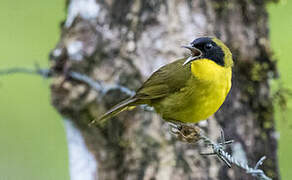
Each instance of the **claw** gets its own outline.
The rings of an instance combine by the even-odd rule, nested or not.
[[[169,122],[170,129],[171,133],[175,134],[181,141],[185,141],[191,143],[197,142],[200,138],[199,139],[200,129],[198,127],[194,127],[181,124],[177,124],[172,122]]]

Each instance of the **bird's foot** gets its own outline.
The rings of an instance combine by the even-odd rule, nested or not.
[[[170,125],[170,129],[171,133],[175,134],[178,138],[180,141],[184,141],[190,143],[196,143],[199,139],[200,141],[200,136],[201,130],[198,126],[194,125],[190,125],[180,124],[170,122],[169,125]]]

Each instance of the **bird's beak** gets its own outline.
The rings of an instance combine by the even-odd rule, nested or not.
[[[190,50],[191,52],[191,56],[187,58],[187,60],[183,63],[183,67],[184,66],[189,63],[200,58],[201,58],[202,54],[202,52],[198,49],[192,46],[188,45],[187,46],[183,46],[181,47],[186,48]]]

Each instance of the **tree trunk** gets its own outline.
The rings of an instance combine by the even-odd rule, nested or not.
[[[236,157],[252,166],[264,155],[268,157],[262,168],[268,176],[274,179],[279,179],[277,155],[277,143],[274,120],[273,104],[270,95],[270,87],[268,82],[276,72],[275,64],[271,57],[268,28],[268,17],[265,7],[267,0],[237,0],[233,1],[211,0],[132,0],[68,0],[68,12],[66,20],[62,25],[62,34],[59,42],[51,54],[51,68],[55,74],[51,87],[53,104],[65,119],[68,138],[70,157],[71,179],[94,179],[107,180],[122,179],[136,179],[183,180],[192,179],[201,180],[220,179],[224,180],[233,179],[254,179],[251,175],[236,167],[229,168],[214,156],[206,157],[199,154],[204,148],[197,144],[189,144],[179,141],[168,131],[168,124],[152,112],[147,112],[138,108],[134,111],[124,112],[107,122],[103,127],[99,126],[89,127],[88,123],[122,100],[129,96],[121,87],[124,86],[135,91],[149,75],[163,65],[183,56],[186,51],[179,47],[189,43],[197,37],[205,35],[218,37],[230,47],[234,56],[235,65],[233,75],[233,87],[226,101],[219,111],[211,119],[201,124],[204,128],[207,135],[215,140],[219,137],[221,127],[224,131],[226,138],[235,140],[228,150]],[[85,83],[69,76],[70,72],[77,72],[87,76],[103,84],[102,90],[97,91]]]

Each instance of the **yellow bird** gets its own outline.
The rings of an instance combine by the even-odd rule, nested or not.
[[[223,42],[216,38],[208,37],[200,37],[187,46],[182,46],[192,51],[190,56],[173,62],[162,67],[152,74],[146,82],[137,90],[135,95],[115,106],[99,118],[100,121],[105,120],[114,116],[125,110],[131,109],[139,105],[145,104],[154,107],[155,111],[162,116],[164,120],[172,122],[189,123],[195,123],[206,119],[217,111],[223,103],[231,87],[232,70],[233,62],[232,55],[228,47]]]

